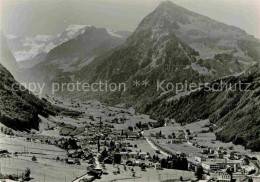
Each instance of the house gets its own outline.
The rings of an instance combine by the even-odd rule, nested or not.
[[[211,175],[211,179],[213,179],[218,182],[231,182],[232,180],[232,175],[228,173],[225,171],[219,171],[209,174]]]
[[[138,133],[129,133],[128,135],[128,139],[133,140],[135,140],[139,138],[139,137]]]
[[[213,162],[203,162],[202,165],[203,169],[207,170],[208,171],[215,171],[219,170],[219,165],[217,163]]]
[[[247,158],[244,158],[242,161],[241,165],[249,165],[250,162],[249,161]]]
[[[140,151],[139,156],[144,157],[148,154],[145,152],[141,152]]]
[[[127,159],[128,157],[128,152],[121,152],[119,153],[123,159]]]
[[[134,158],[139,154],[136,152],[130,152],[129,155],[130,157]]]
[[[229,158],[231,159],[235,159],[235,153],[236,152],[232,151],[231,150]]]
[[[218,150],[216,153],[216,154],[219,159],[223,159],[224,157],[224,152],[223,154],[222,150]]]
[[[140,161],[136,160],[133,160],[133,164],[137,166],[141,165],[140,164]]]
[[[177,139],[173,139],[169,142],[172,144],[182,144],[184,142],[181,140]]]
[[[206,161],[206,157],[202,156],[195,156],[195,160],[198,162]]]
[[[208,149],[204,149],[200,151],[202,152],[200,153],[204,154],[208,154],[209,153]]]
[[[217,161],[203,162],[202,165],[203,168],[208,171],[215,171],[223,169],[226,169],[229,165],[232,168],[233,172],[237,172],[238,170],[241,166],[240,167],[240,162],[234,161],[230,161],[224,160],[226,161]]]
[[[207,155],[208,160],[209,159],[213,159],[216,158],[216,154],[211,154]]]
[[[162,168],[160,163],[157,163],[154,165],[156,170],[161,170]]]
[[[104,163],[107,164],[112,164],[113,162],[112,158],[108,157],[107,156],[104,160]]]
[[[68,159],[67,162],[67,164],[75,164],[75,160],[73,159]]]

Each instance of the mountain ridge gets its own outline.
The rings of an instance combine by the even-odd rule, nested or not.
[[[209,84],[208,87],[204,86],[200,89],[174,98],[167,96],[160,102],[158,101],[153,103],[154,105],[150,105],[146,107],[147,113],[151,114],[154,118],[167,118],[166,120],[171,121],[172,119],[179,123],[190,123],[205,119],[209,119],[211,123],[216,124],[218,130],[215,131],[218,139],[225,142],[231,142],[242,145],[249,149],[256,151],[260,151],[260,142],[259,138],[260,130],[259,123],[260,125],[260,106],[260,66],[257,64],[240,75],[236,76],[231,76],[219,79]],[[218,89],[222,84],[223,86],[224,90]],[[207,89],[210,88],[215,88],[216,91]]]
[[[242,72],[259,61],[260,53],[257,49],[260,45],[260,43],[239,29],[224,24],[199,14],[192,12],[170,2],[163,2],[152,12],[144,18],[130,37],[128,37],[125,43],[111,50],[104,52],[96,57],[86,57],[81,61],[83,66],[76,70],[69,70],[56,74],[54,68],[53,73],[49,72],[47,81],[50,83],[55,82],[62,83],[60,82],[71,83],[71,75],[76,81],[93,83],[94,82],[105,81],[118,83],[123,82],[127,84],[128,88],[127,92],[105,93],[93,94],[104,101],[109,102],[114,104],[124,102],[134,106],[143,111],[146,105],[156,100],[162,93],[156,91],[156,83],[157,79],[164,80],[174,83],[185,82],[208,82],[226,76],[236,74]],[[151,84],[143,90],[133,86],[133,80],[146,80]],[[79,97],[84,99],[84,93],[79,93],[62,93],[74,97]],[[75,47],[74,40],[66,43],[67,48]],[[56,60],[63,58],[62,54],[56,54]],[[64,59],[60,59],[63,65]],[[42,69],[39,64],[38,70]],[[65,63],[69,65],[71,61]],[[68,55],[69,56],[74,54],[74,52]],[[86,66],[82,63],[87,62]]]
[[[0,63],[0,96],[1,94],[0,101],[0,122],[10,128],[23,131],[23,130],[38,129],[39,124],[40,120],[38,116],[39,115],[46,117],[50,115],[56,115],[62,111],[64,111],[64,109],[51,105],[48,101],[40,99],[34,95],[22,86],[17,82],[9,71]]]
[[[82,68],[78,73],[73,73],[76,80],[82,81],[93,82],[101,80],[106,80],[110,82],[126,82],[130,88],[127,93],[112,93],[107,96],[100,96],[104,99],[115,98],[115,102],[128,102],[142,108],[144,103],[151,102],[148,100],[155,100],[161,93],[153,92],[155,79],[165,79],[174,83],[178,82],[191,81],[197,82],[202,81],[213,81],[214,79],[242,72],[259,61],[259,53],[254,48],[260,46],[259,42],[255,41],[251,42],[252,37],[245,34],[245,32],[233,26],[229,26],[199,14],[192,12],[170,2],[163,2],[151,13],[144,18],[130,37],[127,38],[126,43],[114,50],[110,53],[94,60],[92,64]],[[132,82],[136,79],[147,79],[151,85],[141,92],[132,87]],[[202,33],[205,26],[214,33],[210,36],[206,33],[195,35],[196,31]],[[225,42],[228,36],[237,38],[226,45]],[[240,41],[244,40],[244,38],[248,38],[248,45],[240,45]],[[203,54],[214,53],[205,59]],[[194,31],[190,38],[186,33],[190,31]],[[223,25],[217,29],[218,24]],[[223,43],[227,47],[221,47]],[[200,51],[206,47],[206,51]],[[252,48],[250,55],[248,50]],[[234,29],[238,31],[233,34]],[[192,25],[196,25],[195,28],[190,26]],[[151,96],[151,92],[156,96]],[[198,26],[203,24],[202,28]],[[202,48],[196,49],[201,46]],[[256,46],[251,45],[256,44]]]

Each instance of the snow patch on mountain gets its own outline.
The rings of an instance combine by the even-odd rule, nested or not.
[[[84,33],[87,28],[93,26],[91,25],[69,25],[62,33],[56,36],[46,35],[37,35],[33,37],[19,37],[15,35],[10,34],[7,36],[8,40],[8,44],[15,57],[17,61],[31,60],[32,59],[37,55],[41,53],[47,53],[54,48],[67,41],[71,39],[75,38],[79,35]]]
[[[203,67],[196,63],[192,63],[191,66],[192,69],[202,75],[213,75],[212,71],[207,69],[206,67]]]
[[[123,36],[116,34],[115,31],[108,29],[106,29],[107,33],[112,36],[115,37],[117,37],[122,38]]]
[[[84,33],[84,32],[87,27],[91,27],[93,25],[69,25],[69,27],[65,29],[65,31],[67,34],[67,35],[70,39],[75,37],[75,35],[78,35]]]

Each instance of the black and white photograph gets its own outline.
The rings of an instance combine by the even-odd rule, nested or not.
[[[0,182],[260,182],[260,0],[0,0]]]

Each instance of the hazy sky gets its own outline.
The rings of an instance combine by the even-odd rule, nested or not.
[[[162,0],[0,0],[0,5],[1,27],[6,34],[25,35],[48,34],[58,34],[67,26],[71,24],[86,24],[118,30],[134,30],[142,19],[159,5]],[[256,37],[260,38],[260,0],[170,0],[173,2],[195,12],[202,14],[230,25],[238,26]]]

